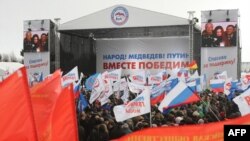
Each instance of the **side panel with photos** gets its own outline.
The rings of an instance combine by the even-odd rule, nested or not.
[[[202,21],[201,25],[202,33],[201,32],[202,38],[202,47],[236,47],[238,42],[237,40],[238,32],[238,10],[214,10],[210,11],[202,11],[201,15]]]
[[[26,52],[45,52],[49,51],[49,36],[50,24],[50,20],[27,20],[29,21],[24,21],[24,25],[23,42],[23,51]]]
[[[206,74],[208,80],[213,78],[214,74],[220,72],[226,71],[229,77],[236,79],[240,76],[238,76],[240,62],[238,53],[241,49],[238,49],[239,44],[238,29],[238,10],[213,10],[209,11],[201,11],[201,34],[202,38],[201,53],[201,74]]]

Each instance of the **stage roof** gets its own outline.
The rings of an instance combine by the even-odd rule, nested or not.
[[[85,16],[79,18],[59,25],[59,31],[74,30],[79,30],[100,29],[121,28],[143,27],[169,26],[184,25],[188,25],[189,23],[188,19],[183,18],[171,15],[161,13],[153,11],[143,9],[129,6],[125,5],[116,5],[105,9],[101,10]],[[114,24],[114,15],[117,15],[124,16],[125,22],[120,25],[117,25],[116,22]]]

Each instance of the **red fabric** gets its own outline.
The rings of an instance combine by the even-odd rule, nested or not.
[[[23,67],[15,72],[1,83],[0,84],[0,140],[3,141],[12,141],[16,140],[21,141],[37,141],[36,127],[35,126],[33,113],[30,98],[30,94],[27,79],[26,69]]]
[[[160,103],[164,98],[166,94],[164,91],[163,93],[158,96],[154,98],[152,98],[150,99],[151,105],[154,105]]]
[[[61,72],[62,71],[58,70],[57,71],[53,73],[50,77],[44,80],[43,82],[39,83],[30,89],[31,93],[31,99],[33,106],[34,115],[38,133],[38,137],[39,141],[47,141],[51,139],[51,115],[57,99],[62,90],[61,83]]]
[[[75,105],[74,96],[72,85],[69,86],[65,88],[64,88],[62,92],[58,98],[55,106],[53,111],[52,118],[52,141],[78,141],[78,135],[76,111]]]
[[[195,60],[194,60],[189,64],[189,68],[192,69],[197,69],[198,68],[197,64]]]
[[[166,127],[148,128],[134,132],[113,141],[162,141],[166,140],[185,141],[222,141],[224,140],[223,135],[224,137],[224,125],[249,125],[250,121],[250,114],[248,114],[248,115],[234,119],[219,122],[215,122],[207,124],[199,125],[174,126]]]

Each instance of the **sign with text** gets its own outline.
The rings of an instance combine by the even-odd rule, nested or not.
[[[229,47],[227,48],[201,48],[201,70],[201,74],[206,74],[208,80],[212,79],[215,73],[220,72],[227,71],[228,76],[230,76],[234,79],[238,78],[237,77],[237,65],[238,61],[237,56],[237,48]]]
[[[104,39],[96,40],[96,45],[97,67],[97,72],[102,72],[107,70],[122,69],[124,74],[129,74],[133,71],[138,70],[149,70],[150,72],[155,74],[163,69],[172,69],[176,68],[187,67],[189,63],[189,38],[185,36],[186,37],[175,37],[153,38],[146,38],[112,39]]]
[[[28,77],[29,79],[29,83],[31,83],[31,81],[35,83],[40,82],[40,80],[39,80],[41,77],[44,78],[50,74],[50,57],[49,52],[42,52],[38,53],[24,53],[24,64],[27,70]]]
[[[250,138],[250,125],[224,125],[224,141],[240,140],[246,140],[246,138]]]

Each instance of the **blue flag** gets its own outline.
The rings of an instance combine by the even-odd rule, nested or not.
[[[92,90],[93,85],[96,79],[99,74],[100,73],[97,73],[93,75],[88,78],[85,83],[86,90]]]
[[[84,95],[81,93],[79,99],[78,104],[78,108],[79,112],[82,112],[87,106],[88,108],[88,103]]]

